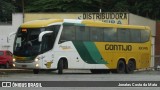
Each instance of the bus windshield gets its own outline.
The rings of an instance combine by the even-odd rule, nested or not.
[[[19,56],[26,57],[35,56],[46,51],[50,49],[52,49],[53,45],[59,29],[58,29],[56,25],[55,27],[51,26],[53,27],[39,28],[19,28],[19,30],[18,31],[15,39],[13,51],[14,55]],[[44,31],[53,31],[53,34],[45,35],[44,34],[42,42],[40,42],[38,41],[39,35],[39,34]],[[45,40],[48,39],[47,41]],[[48,41],[50,42],[47,42]]]

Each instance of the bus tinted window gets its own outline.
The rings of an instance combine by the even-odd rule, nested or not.
[[[131,42],[141,42],[141,30],[130,30],[131,34]]]
[[[147,30],[141,30],[141,42],[145,42],[149,40],[149,38],[150,32]]]
[[[133,29],[117,28],[118,29],[112,28],[105,28],[93,27],[79,26],[65,25],[63,28],[60,41],[71,41],[75,40],[86,41],[104,42],[102,41],[109,42],[126,42],[130,43],[134,42],[132,43],[145,42],[149,40],[149,38],[150,32],[147,30],[139,30]]]
[[[117,31],[115,29],[111,28],[104,28],[104,41],[112,42],[113,41],[117,41]]]
[[[118,41],[121,42],[130,42],[130,30],[124,29],[118,29]]]
[[[70,41],[75,40],[75,26],[63,26],[63,28],[61,36],[61,40]]]
[[[90,30],[90,40],[93,41],[103,41],[103,28],[99,28],[91,27]]]
[[[76,29],[76,40],[88,41],[89,39],[89,28],[87,27],[81,26],[77,26]]]

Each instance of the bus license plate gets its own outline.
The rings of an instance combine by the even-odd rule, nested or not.
[[[23,68],[26,68],[28,66],[26,65],[22,65]]]

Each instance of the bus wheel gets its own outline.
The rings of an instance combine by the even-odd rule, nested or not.
[[[129,61],[126,67],[126,73],[133,73],[135,68],[135,64],[134,61],[129,60]]]
[[[39,69],[33,69],[33,73],[36,74],[40,73],[39,72]]]
[[[63,60],[61,58],[58,63],[58,74],[63,74]]]
[[[124,61],[120,60],[119,62],[118,60],[117,69],[117,73],[125,73],[125,66],[126,66]]]

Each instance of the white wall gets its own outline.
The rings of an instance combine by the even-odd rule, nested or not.
[[[10,25],[0,25],[0,50],[10,50],[12,53],[13,49],[13,46],[14,36],[15,38],[14,34],[11,38],[9,43],[7,42],[7,38],[10,33],[15,32],[16,32],[18,28],[23,22],[23,14],[19,13],[13,13],[12,16],[12,24]]]
[[[156,36],[156,22],[157,21],[146,18],[133,14],[130,13],[129,16],[129,24],[132,25],[138,25],[149,26],[150,27],[152,32],[152,36]]]

